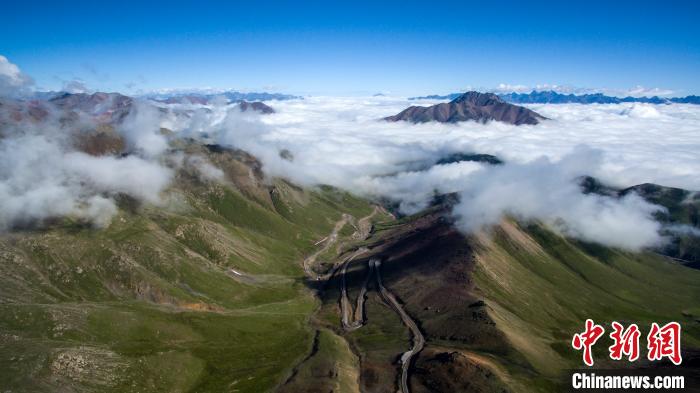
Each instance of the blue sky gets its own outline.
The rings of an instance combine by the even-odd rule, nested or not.
[[[377,2],[364,3],[247,1],[243,3],[169,2],[74,2],[69,6],[14,1],[3,6],[3,22],[0,26],[0,52],[33,78],[39,88],[57,89],[69,80],[82,79],[91,89],[130,92],[167,88],[209,87],[277,91],[300,94],[362,94],[384,92],[406,95],[451,92],[470,87],[492,87],[502,83],[531,86],[545,84],[625,89],[638,85],[671,89],[683,95],[700,93],[700,2],[596,1],[536,3],[502,1],[488,2]]]

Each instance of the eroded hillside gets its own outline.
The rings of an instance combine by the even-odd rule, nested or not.
[[[324,303],[317,324],[346,338],[359,357],[361,392],[395,392],[400,385],[402,376],[401,356],[417,339],[382,296],[375,281],[366,278],[379,268],[384,284],[419,327],[426,345],[412,361],[408,375],[410,392],[486,391],[557,391],[567,387],[567,369],[581,367],[580,355],[570,348],[571,336],[582,328],[582,322],[588,317],[608,325],[614,320],[644,325],[656,321],[680,321],[684,328],[685,367],[691,369],[697,365],[700,330],[700,303],[700,272],[652,252],[632,253],[565,238],[536,223],[524,224],[508,219],[492,230],[465,237],[454,229],[445,209],[436,208],[422,214],[376,225],[370,237],[340,253],[339,262],[351,258],[350,269],[339,270],[322,293]],[[361,327],[349,329],[342,324],[344,281],[351,305],[366,298]],[[599,368],[630,366],[606,360],[605,349],[609,344],[606,339],[597,351]],[[657,366],[642,360],[633,367]],[[371,266],[373,260],[382,260],[381,267]]]

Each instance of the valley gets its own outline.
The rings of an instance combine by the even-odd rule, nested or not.
[[[303,189],[279,178],[268,184],[256,172],[256,160],[245,152],[190,144],[181,148],[205,156],[226,173],[226,183],[203,180],[186,171],[178,172],[166,207],[139,206],[123,199],[117,218],[107,229],[97,231],[70,219],[58,220],[46,228],[16,232],[2,236],[2,313],[0,317],[0,361],[5,370],[0,383],[20,392],[68,385],[75,391],[165,390],[170,391],[345,391],[349,392],[508,391],[551,391],[564,383],[561,370],[576,366],[579,357],[566,343],[582,319],[651,321],[671,319],[683,322],[686,363],[694,364],[700,344],[700,272],[651,252],[633,253],[562,237],[538,223],[522,223],[507,217],[494,230],[465,236],[454,228],[448,199],[416,215],[397,217],[377,205],[329,187]]]

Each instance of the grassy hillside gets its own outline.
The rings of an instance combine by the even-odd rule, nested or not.
[[[563,238],[539,225],[520,226],[507,221],[489,238],[483,235],[473,239],[477,264],[474,273],[477,290],[485,299],[490,315],[514,347],[526,357],[531,367],[544,377],[557,377],[563,369],[582,366],[580,354],[572,350],[569,343],[573,334],[582,330],[585,319],[590,318],[606,326],[610,332],[610,322],[637,323],[645,335],[651,322],[679,321],[683,326],[683,345],[686,350],[700,348],[700,325],[697,319],[700,314],[700,271],[686,267],[653,253],[632,253]],[[607,357],[607,348],[610,344],[607,336],[594,348],[594,356],[600,367],[629,366],[622,362],[613,363]]]
[[[306,287],[300,262],[316,241],[326,235],[344,212],[360,217],[373,211],[367,203],[330,188],[304,191],[278,179],[267,185],[253,159],[241,152],[215,151],[189,146],[224,170],[227,178],[223,184],[200,179],[185,169],[180,169],[162,207],[138,206],[124,198],[118,215],[107,229],[96,230],[67,218],[48,227],[0,235],[0,388],[13,391],[226,391],[257,392],[270,390],[287,378],[292,369],[311,349],[314,334],[307,322],[318,302]]]
[[[536,223],[519,223],[507,219],[491,231],[466,236],[455,230],[446,207],[436,206],[416,215],[394,220],[388,213],[346,193],[330,188],[303,189],[280,179],[264,179],[260,164],[247,153],[184,143],[177,149],[205,157],[225,173],[224,181],[205,180],[187,165],[179,167],[161,206],[143,206],[126,197],[119,197],[120,210],[108,228],[97,230],[68,217],[40,229],[23,229],[0,235],[0,387],[4,391],[86,391],[240,392],[283,391],[395,392],[400,375],[399,356],[411,346],[411,334],[394,310],[378,295],[376,283],[370,279],[364,311],[365,325],[350,332],[340,328],[340,276],[332,266],[355,254],[346,276],[350,301],[353,305],[368,274],[368,259],[379,257],[384,285],[392,292],[426,337],[426,346],[412,363],[409,383],[413,391],[561,391],[565,370],[581,366],[580,354],[569,348],[572,335],[581,330],[586,317],[608,326],[611,321],[636,322],[646,334],[650,322],[680,321],[683,325],[683,348],[690,351],[700,349],[700,272],[651,252],[633,253],[565,238]],[[599,368],[625,365],[606,360],[607,336],[593,350]],[[313,254],[310,269],[320,280],[308,281],[301,262]]]
[[[565,238],[536,223],[522,224],[506,219],[493,230],[465,237],[455,231],[444,211],[434,209],[418,215],[376,225],[374,234],[361,244],[372,250],[358,261],[347,277],[352,302],[366,273],[366,260],[372,256],[381,258],[385,285],[396,294],[406,310],[418,323],[428,343],[413,366],[411,385],[415,391],[560,391],[566,388],[566,370],[582,366],[581,355],[570,347],[572,334],[582,330],[587,317],[610,328],[610,322],[637,323],[645,335],[651,322],[679,321],[683,326],[683,349],[690,354],[700,348],[700,272],[652,252],[633,253]],[[360,357],[361,385],[366,392],[392,392],[395,388],[399,367],[396,356],[410,347],[406,328],[377,297],[371,287],[367,299],[367,325],[347,334],[339,329],[338,280],[334,280],[324,294],[323,319],[349,341]],[[629,367],[628,363],[610,361],[607,356],[608,339],[606,335],[593,350],[598,367]],[[642,360],[632,366],[649,366]]]

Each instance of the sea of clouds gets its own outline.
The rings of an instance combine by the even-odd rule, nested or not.
[[[305,186],[329,184],[366,197],[397,201],[403,213],[413,213],[425,208],[436,194],[457,193],[460,201],[453,210],[458,226],[466,232],[489,227],[508,214],[525,220],[540,220],[566,235],[633,250],[662,243],[664,239],[658,232],[663,228],[651,216],[659,209],[633,194],[620,199],[582,193],[577,180],[587,174],[615,187],[625,187],[648,182],[700,191],[700,106],[632,104],[606,105],[533,105],[529,107],[550,119],[537,125],[514,126],[497,122],[486,123],[464,122],[458,124],[387,122],[380,120],[413,105],[431,105],[436,101],[414,101],[392,97],[308,97],[298,100],[269,102],[277,112],[270,115],[239,111],[235,105],[219,99],[208,105],[172,105],[140,101],[117,130],[126,140],[131,154],[126,157],[94,157],[74,149],[59,121],[51,120],[39,125],[24,124],[0,130],[0,229],[62,215],[74,215],[105,227],[116,212],[115,195],[126,194],[148,203],[159,203],[172,178],[173,169],[185,164],[195,166],[206,178],[222,182],[223,173],[202,158],[168,154],[168,140],[160,131],[161,126],[174,131],[174,136],[189,137],[246,150],[259,158],[267,175],[284,177]],[[24,91],[32,81],[15,66],[0,57],[0,86],[5,97]],[[473,162],[433,165],[451,153],[490,153],[506,162],[497,166]],[[170,111],[166,116],[157,106]]]
[[[540,219],[566,235],[629,249],[657,245],[665,240],[659,235],[660,225],[651,215],[660,209],[633,195],[618,199],[581,192],[578,181],[581,176],[591,175],[612,186],[625,187],[648,182],[694,190],[700,189],[700,154],[700,108],[692,105],[659,105],[637,104],[603,105],[531,105],[532,109],[551,119],[535,126],[514,126],[498,122],[446,124],[433,123],[419,124],[383,122],[381,118],[396,113],[410,105],[436,103],[408,101],[402,98],[378,97],[350,98],[326,97],[308,97],[303,100],[275,102],[276,115],[258,116],[223,108],[214,108],[212,124],[207,125],[208,135],[220,143],[248,150],[262,160],[266,173],[272,176],[283,176],[303,185],[330,184],[364,196],[389,198],[398,202],[405,213],[412,213],[426,207],[435,194],[457,192],[461,201],[454,209],[458,225],[467,232],[496,224],[505,213],[524,219]],[[444,156],[458,152],[489,153],[506,161],[505,165],[495,166],[473,162],[431,165]],[[292,153],[293,160],[284,159],[278,153],[284,149]]]

